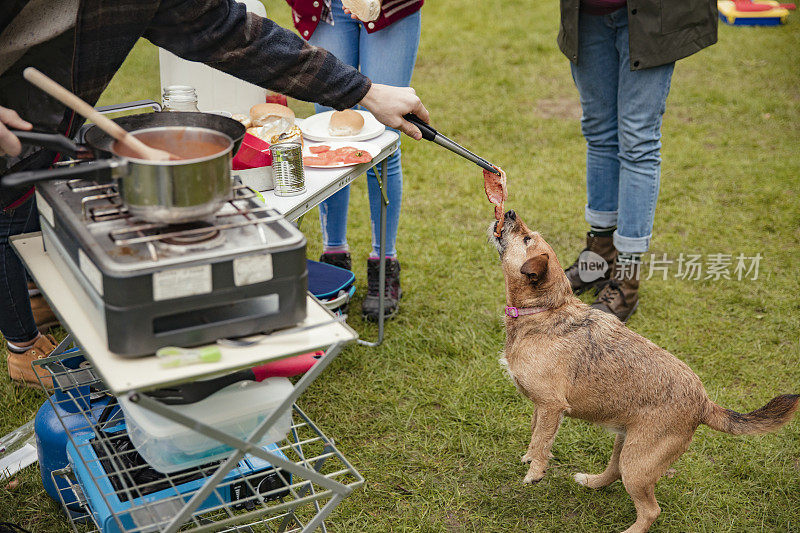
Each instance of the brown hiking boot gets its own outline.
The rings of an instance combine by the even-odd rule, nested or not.
[[[638,305],[639,274],[641,266],[640,262],[625,263],[615,262],[611,278],[603,285],[591,307],[598,309],[617,316],[624,324],[635,311]]]
[[[58,320],[51,308],[39,291],[37,286],[32,282],[28,282],[28,288],[31,308],[36,325],[39,330],[44,331],[59,324]]]
[[[12,380],[20,382],[27,386],[35,388],[41,388],[42,384],[48,389],[52,389],[52,378],[48,372],[43,367],[37,366],[35,372],[32,366],[32,362],[36,360],[48,357],[56,347],[57,343],[51,335],[41,335],[28,350],[22,353],[16,353],[9,351],[7,364],[9,376]],[[41,380],[37,378],[37,372]]]
[[[565,273],[575,294],[579,295],[587,290],[608,280],[617,255],[612,236],[601,236],[589,230],[586,239],[586,247],[571,266],[565,269]]]

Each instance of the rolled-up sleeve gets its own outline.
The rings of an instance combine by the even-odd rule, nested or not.
[[[144,36],[153,43],[187,60],[200,62],[254,84],[298,99],[318,103],[339,109],[355,106],[365,95],[371,86],[371,81],[357,70],[343,63],[328,51],[310,45],[294,33],[265,18],[247,12],[245,6],[232,0],[166,0],[161,3]]]

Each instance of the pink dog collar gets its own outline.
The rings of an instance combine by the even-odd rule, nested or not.
[[[515,318],[520,316],[536,314],[542,312],[547,311],[549,308],[541,307],[520,308],[509,306],[505,306],[505,313],[507,316]]]

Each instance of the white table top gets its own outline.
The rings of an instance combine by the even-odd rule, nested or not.
[[[381,150],[370,163],[335,169],[326,169],[304,168],[306,192],[300,195],[287,197],[276,196],[273,190],[261,192],[267,206],[275,209],[291,220],[295,220],[350,183],[373,166],[384,160],[400,146],[400,138],[398,133],[387,129],[382,135],[368,141],[380,146]]]
[[[263,338],[265,342],[244,348],[220,346],[222,356],[219,362],[198,364],[166,369],[161,367],[156,357],[124,358],[110,352],[58,269],[43,248],[41,233],[31,233],[15,239],[12,244],[66,329],[72,334],[75,341],[83,350],[112,393],[118,395],[134,390],[145,390],[182,382],[186,382],[257,365],[272,360],[325,348],[335,343],[345,343],[353,341],[358,337],[355,331],[342,322],[327,323],[316,328],[293,332],[286,330],[268,336],[256,335],[249,339]],[[307,319],[298,326],[309,326],[330,322],[335,316],[312,297],[307,297]]]

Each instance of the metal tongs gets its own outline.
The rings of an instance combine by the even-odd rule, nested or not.
[[[488,161],[480,157],[443,135],[439,133],[431,126],[423,121],[414,114],[405,114],[404,119],[418,127],[422,134],[422,138],[426,140],[431,141],[445,148],[446,148],[485,169],[499,176],[500,172],[496,167]]]

